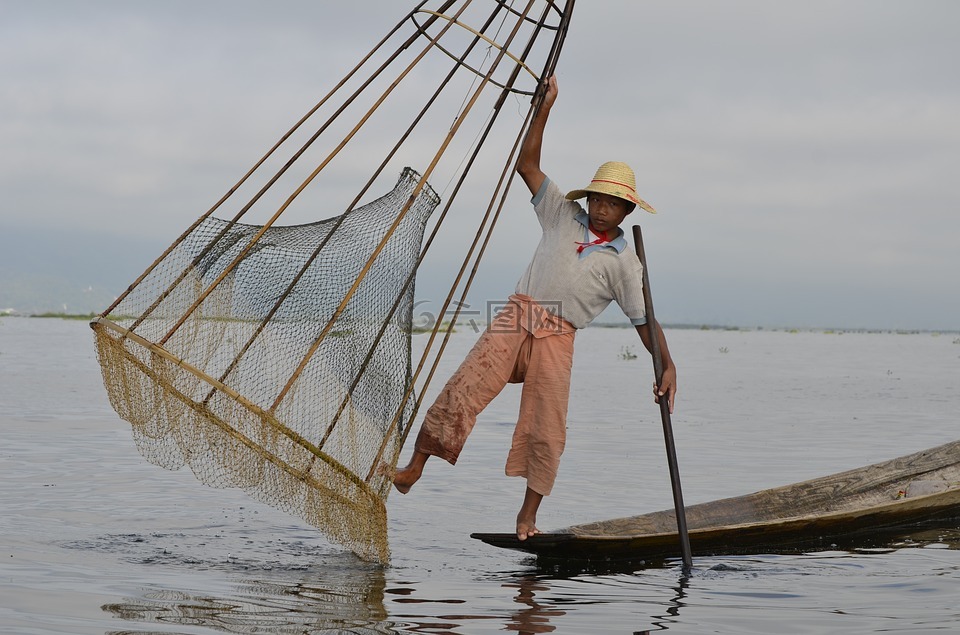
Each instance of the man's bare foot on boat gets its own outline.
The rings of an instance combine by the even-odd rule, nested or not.
[[[523,541],[530,537],[540,533],[536,526],[536,522],[535,518],[522,518],[518,514],[517,525],[517,536],[519,540]]]
[[[542,495],[527,487],[523,504],[517,518],[517,523],[516,527],[518,539],[522,541],[540,533],[539,529],[536,526],[536,514],[543,497]]]

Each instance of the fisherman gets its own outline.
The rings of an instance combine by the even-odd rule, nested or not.
[[[523,143],[516,169],[533,196],[532,202],[543,232],[532,261],[506,304],[485,331],[425,415],[409,464],[394,474],[394,486],[404,494],[419,480],[429,456],[439,456],[454,465],[479,414],[507,383],[523,383],[519,415],[505,469],[507,476],[523,476],[527,482],[524,500],[517,517],[516,534],[521,541],[539,533],[535,519],[543,497],[551,493],[564,447],[575,331],[586,326],[615,300],[636,328],[647,351],[652,350],[642,293],[642,266],[635,252],[629,249],[620,223],[638,206],[653,214],[656,210],[637,196],[634,173],[624,162],[603,163],[588,186],[565,194],[541,170],[540,162],[543,133],[559,90],[555,76],[545,82],[542,102]],[[672,413],[677,390],[676,370],[660,325],[653,323],[664,363],[661,385],[654,384],[654,401],[666,398]],[[586,211],[576,200],[587,197]]]

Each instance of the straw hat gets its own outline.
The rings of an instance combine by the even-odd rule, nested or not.
[[[639,206],[650,213],[657,213],[654,208],[637,196],[635,174],[627,164],[620,162],[607,162],[600,166],[590,184],[582,189],[569,192],[565,198],[569,200],[574,200],[582,198],[593,192],[606,194],[626,200]]]

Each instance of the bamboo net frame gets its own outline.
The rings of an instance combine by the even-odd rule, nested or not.
[[[390,490],[389,469],[394,467],[455,326],[510,191],[517,151],[537,105],[541,81],[554,71],[569,26],[574,0],[448,0],[419,3],[205,213],[190,226],[115,302],[92,321],[106,388],[116,411],[132,424],[139,451],[154,463],[174,470],[187,464],[206,485],[243,488],[255,498],[296,515],[367,560],[388,561],[385,502]],[[450,240],[452,223],[473,225],[438,312],[450,321],[434,320],[415,365],[410,342],[415,281],[437,243]],[[298,207],[314,212],[343,181],[363,183],[334,217],[299,225],[278,225]],[[395,167],[411,163],[388,194],[361,205]],[[510,97],[534,96],[519,123],[502,117]],[[429,185],[434,178],[449,181],[453,188],[443,197]],[[228,221],[214,217],[233,204],[238,209]],[[267,219],[260,224],[245,221],[266,207]],[[270,212],[270,195],[291,187]],[[452,109],[454,116],[446,131],[436,123]],[[367,178],[361,166],[382,156]],[[386,131],[377,120],[386,111],[392,116]],[[393,114],[403,109],[411,119],[405,126]],[[489,197],[484,210],[475,203],[477,194]],[[407,85],[416,99],[402,100]],[[381,144],[373,156],[364,144]]]

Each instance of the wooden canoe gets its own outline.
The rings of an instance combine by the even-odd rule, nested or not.
[[[871,544],[871,537],[892,536],[899,530],[933,519],[960,519],[960,440],[944,445],[872,465],[808,481],[686,507],[686,516],[693,555],[701,556],[735,554],[786,553]],[[525,551],[549,560],[658,562],[679,555],[679,541],[674,509],[647,514],[577,525],[520,541],[514,534],[474,533],[472,537],[494,546]]]

